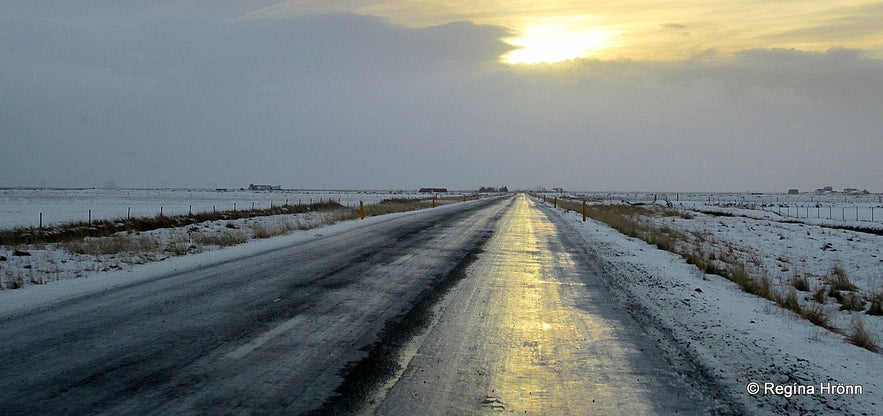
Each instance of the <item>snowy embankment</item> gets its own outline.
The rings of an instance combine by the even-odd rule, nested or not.
[[[8,282],[9,276],[19,275],[27,279],[43,279],[41,284],[26,282],[22,288],[14,290],[0,290],[0,315],[36,307],[67,298],[131,284],[147,279],[230,261],[289,246],[295,243],[351,230],[404,216],[413,215],[421,211],[408,211],[368,217],[363,220],[336,221],[335,212],[327,212],[259,217],[235,220],[215,221],[198,224],[199,231],[193,231],[193,227],[161,229],[142,233],[139,237],[156,242],[158,249],[138,254],[130,253],[84,255],[72,253],[60,244],[47,244],[39,248],[29,248],[30,256],[13,256],[14,248],[0,246],[0,253],[7,261],[0,261],[0,281]],[[247,243],[226,246],[210,245],[197,246],[191,243],[197,233],[208,236],[235,233],[247,236]],[[283,224],[296,224],[300,227],[270,238],[254,239],[254,229],[272,229]],[[439,205],[434,210],[452,209],[458,204]]]
[[[615,292],[627,303],[636,306],[641,314],[661,324],[681,346],[753,414],[883,414],[883,356],[846,342],[844,336],[815,325],[769,300],[746,293],[734,283],[714,274],[706,275],[679,255],[661,250],[638,239],[627,237],[601,223],[590,220],[582,222],[579,214],[558,209],[557,213],[583,237],[589,254],[599,259]],[[881,258],[883,237],[797,224],[771,223],[744,218],[714,217],[696,214],[694,218],[667,217],[654,219],[674,228],[709,234],[710,244],[725,243],[744,249],[739,255],[750,257],[766,267],[780,269],[782,280],[790,276],[791,270],[814,276],[811,284],[819,285],[835,264],[847,270],[856,285],[879,288],[883,280]],[[830,299],[826,303],[835,325],[843,325],[858,315],[876,336],[880,336],[880,317],[857,312],[837,311],[837,303]]]
[[[82,278],[116,270],[132,270],[135,266],[190,254],[196,254],[242,244],[253,240],[288,234],[299,230],[303,231],[334,223],[342,219],[343,211],[328,211],[298,214],[278,215],[230,220],[208,221],[184,227],[165,228],[129,234],[122,232],[110,237],[86,238],[82,240],[57,243],[29,245],[18,247],[0,246],[0,289],[19,289],[27,286],[40,285],[66,280]]]

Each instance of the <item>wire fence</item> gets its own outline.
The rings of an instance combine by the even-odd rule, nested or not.
[[[189,204],[175,203],[167,205],[149,206],[120,206],[104,207],[97,209],[80,207],[71,210],[58,217],[47,216],[42,210],[30,215],[34,221],[27,221],[28,225],[42,228],[60,224],[84,222],[89,223],[104,220],[129,220],[139,218],[146,218],[183,215],[194,215],[230,211],[234,212],[255,211],[291,206],[307,206],[316,203],[334,202],[346,206],[353,206],[352,201],[344,201],[340,198],[300,198],[295,200],[285,199],[277,202],[273,200],[261,201],[238,201],[226,204],[217,204],[197,203]]]

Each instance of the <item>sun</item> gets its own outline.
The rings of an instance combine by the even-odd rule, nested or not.
[[[614,37],[613,33],[604,30],[592,29],[575,30],[559,26],[542,26],[526,30],[523,36],[514,38],[506,39],[506,42],[519,48],[508,53],[502,57],[502,61],[509,64],[525,64],[554,63],[572,59],[590,56],[610,46],[610,40]]]

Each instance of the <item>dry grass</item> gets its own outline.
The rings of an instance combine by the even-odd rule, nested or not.
[[[858,289],[849,279],[845,270],[841,266],[837,265],[830,270],[827,280],[832,291],[855,291]]]
[[[876,353],[880,351],[880,348],[873,334],[872,334],[866,329],[862,320],[858,317],[854,317],[851,323],[849,335],[847,337],[847,341],[855,345]]]
[[[251,228],[253,238],[258,239],[263,239],[281,235],[287,234],[297,229],[297,227],[291,222],[286,219],[283,219],[278,222],[269,224],[262,223],[258,223],[250,225],[249,228]]]
[[[808,278],[804,275],[800,275],[796,273],[792,276],[791,285],[797,290],[806,292],[810,292],[810,284]]]
[[[813,293],[812,297],[814,301],[820,304],[824,304],[827,300],[827,295],[828,291],[824,286],[820,285],[816,289]]]
[[[867,311],[867,314],[875,316],[879,316],[883,315],[883,286],[879,290],[872,292],[869,296],[870,305]]]
[[[831,324],[830,317],[822,305],[815,305],[802,309],[801,316],[816,325],[823,327],[832,331],[837,332],[835,328]]]
[[[841,304],[840,311],[864,311],[864,300],[854,292],[838,291],[831,290],[830,296],[836,299]]]
[[[788,289],[785,293],[779,295],[777,301],[779,305],[796,313],[801,314],[802,309],[798,299],[796,289],[792,287]]]
[[[374,216],[392,213],[411,211],[421,209],[432,207],[433,203],[431,199],[427,200],[423,199],[414,199],[396,198],[394,199],[387,199],[382,201],[377,204],[369,205],[365,206],[366,216]]]
[[[244,243],[248,241],[248,235],[244,232],[240,230],[225,230],[217,234],[208,235],[204,234],[195,234],[192,236],[193,242],[200,245],[209,246],[227,247]]]
[[[156,241],[149,237],[136,235],[115,235],[108,237],[89,237],[82,240],[68,241],[62,243],[62,247],[71,253],[97,256],[102,255],[110,255],[128,252],[145,252],[156,251],[158,248]]]

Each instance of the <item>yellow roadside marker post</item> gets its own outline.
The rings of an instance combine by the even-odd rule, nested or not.
[[[360,201],[359,204],[359,215],[362,220],[365,218],[365,210],[363,201]]]

